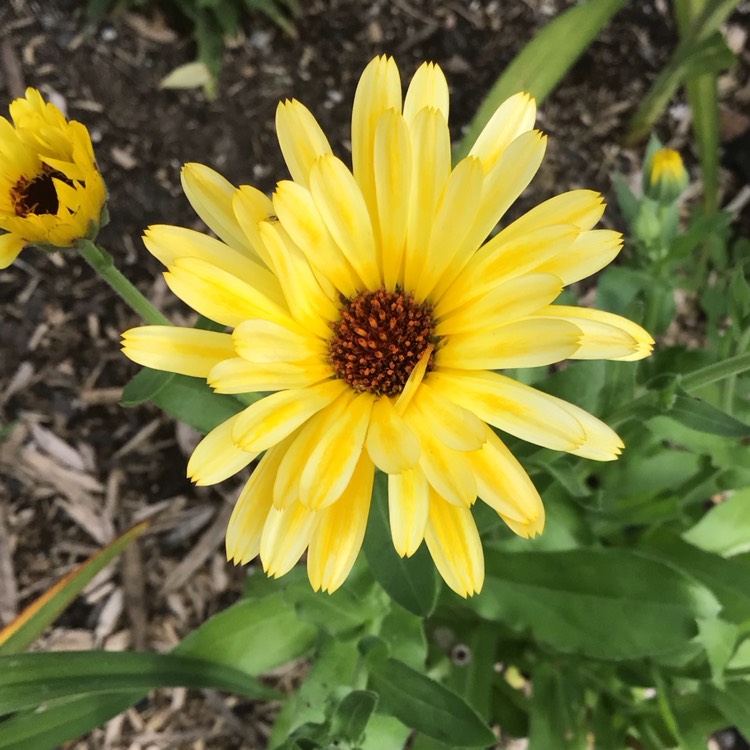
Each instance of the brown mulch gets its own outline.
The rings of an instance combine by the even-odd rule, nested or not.
[[[5,623],[82,560],[138,520],[152,515],[156,520],[143,538],[97,579],[35,646],[42,650],[91,648],[168,650],[205,619],[237,599],[247,571],[227,565],[222,548],[223,531],[240,482],[232,479],[215,488],[194,488],[185,478],[186,460],[199,436],[148,406],[127,410],[119,404],[122,387],[138,370],[119,353],[119,334],[139,321],[77,256],[44,254],[32,248],[0,276],[0,429],[8,433],[0,443],[0,623]],[[193,314],[167,292],[158,263],[147,253],[138,236],[149,223],[167,223],[202,228],[181,193],[178,170],[185,161],[201,161],[217,169],[236,184],[249,183],[268,191],[286,174],[273,131],[277,100],[296,96],[314,110],[338,154],[347,155],[351,99],[362,67],[378,52],[395,54],[405,81],[424,58],[440,63],[450,80],[452,133],[456,140],[493,81],[529,38],[573,0],[509,0],[486,2],[447,0],[309,0],[297,22],[298,39],[290,38],[263,17],[253,18],[226,51],[218,99],[208,101],[201,90],[160,90],[159,80],[194,56],[193,44],[157,15],[119,14],[84,34],[80,1],[4,0],[0,5],[0,101],[10,101],[30,85],[89,127],[110,195],[111,222],[99,237],[124,272],[177,323],[192,324]],[[522,207],[572,187],[591,187],[612,197],[611,176],[614,168],[636,176],[641,153],[620,146],[624,126],[675,45],[675,31],[664,0],[632,2],[602,34],[540,110],[539,124],[550,136],[547,158]],[[161,691],[69,748],[85,748],[263,748],[273,709],[205,691]],[[746,2],[729,24],[728,35],[741,64],[721,79],[722,107],[728,138],[742,125],[742,113],[750,111],[750,59],[747,36],[750,7]],[[696,163],[689,146],[689,111],[678,101],[660,120],[661,139],[686,150],[688,162]],[[740,197],[741,179],[724,174],[724,203]],[[621,229],[619,213],[613,208],[605,220]]]

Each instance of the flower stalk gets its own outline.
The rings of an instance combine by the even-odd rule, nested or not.
[[[109,285],[146,323],[154,325],[172,325],[169,320],[115,267],[111,254],[96,243],[87,239],[80,239],[76,246],[80,254]]]

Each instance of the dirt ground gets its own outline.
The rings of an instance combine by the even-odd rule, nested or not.
[[[82,32],[82,2],[73,0],[0,0],[0,104],[20,95],[29,84],[89,127],[110,195],[111,222],[99,237],[121,268],[175,323],[192,323],[191,313],[166,290],[158,264],[141,245],[140,233],[151,222],[202,228],[180,191],[179,169],[186,161],[206,162],[236,184],[251,183],[268,192],[286,173],[274,135],[274,110],[279,99],[296,96],[314,110],[338,154],[348,155],[350,106],[359,73],[373,55],[384,52],[395,55],[405,80],[425,58],[440,63],[450,82],[452,133],[457,140],[493,81],[534,32],[574,2],[570,0],[367,0],[307,0],[293,40],[263,17],[252,18],[226,51],[219,96],[210,102],[200,90],[159,90],[159,81],[177,66],[193,59],[194,45],[156,14],[118,14],[87,33]],[[216,488],[193,488],[185,477],[186,460],[198,436],[148,406],[127,410],[118,404],[122,387],[138,370],[119,353],[119,333],[139,322],[78,257],[27,250],[12,267],[0,273],[0,430],[13,427],[0,445],[0,623],[6,622],[76,564],[140,518],[159,513],[151,531],[73,605],[38,644],[39,649],[89,648],[166,650],[206,618],[236,600],[247,571],[226,565],[222,547],[223,533],[240,480],[228,481]],[[541,109],[539,124],[550,136],[546,161],[521,207],[573,187],[596,188],[612,199],[611,176],[614,168],[635,175],[641,154],[619,145],[625,124],[676,44],[667,0],[635,0],[617,16]],[[262,749],[273,709],[205,692],[161,691],[71,748],[243,748]],[[750,2],[743,2],[726,29],[740,64],[720,81],[726,140],[746,129],[750,102]],[[690,166],[696,162],[689,144],[690,111],[677,101],[658,124],[661,139],[684,150]],[[722,176],[723,205],[741,196],[743,178],[727,170]],[[616,208],[604,220],[622,230]]]

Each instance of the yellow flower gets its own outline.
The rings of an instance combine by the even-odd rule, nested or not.
[[[510,378],[499,370],[548,365],[568,358],[634,360],[647,356],[654,342],[641,327],[616,315],[583,308],[552,305],[564,286],[596,272],[617,255],[622,241],[618,232],[591,229],[604,212],[600,195],[581,189],[548,200],[485,241],[495,225],[531,180],[542,159],[546,139],[533,128],[536,105],[522,93],[502,104],[466,158],[451,169],[447,83],[438,65],[424,64],[414,75],[403,102],[395,61],[379,56],[364,71],[354,99],[352,131],[353,171],[335,156],[312,114],[296,100],[279,104],[276,123],[279,141],[293,180],[279,182],[272,200],[248,185],[236,189],[207,167],[191,164],[183,169],[183,184],[190,202],[219,240],[179,227],[155,226],[146,231],[145,244],[169,269],[165,276],[172,290],[195,310],[234,330],[229,333],[151,326],[125,332],[124,353],[142,365],[204,378],[220,393],[272,392],[207,434],[193,454],[187,472],[198,485],[220,482],[265,452],[239,498],[227,532],[227,557],[242,564],[259,554],[266,573],[278,577],[292,569],[307,548],[307,569],[313,588],[332,592],[344,582],[360,549],[368,517],[375,467],[387,473],[391,534],[398,555],[411,556],[424,540],[446,584],[465,597],[481,590],[484,575],[483,550],[471,510],[477,496],[497,512],[514,532],[526,538],[542,532],[545,514],[537,490],[492,427],[537,444],[597,460],[615,460],[623,445],[613,430],[581,409]]]
[[[88,131],[81,123],[67,120],[53,104],[45,103],[37,89],[28,88],[25,97],[14,100],[9,107],[13,124],[0,116],[0,269],[9,266],[26,245],[37,244],[70,248],[78,239],[96,234],[106,197],[104,184],[96,166],[93,150]]]

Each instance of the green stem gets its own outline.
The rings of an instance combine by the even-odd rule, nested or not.
[[[750,370],[750,353],[744,353],[699,369],[683,377],[682,385],[687,391],[691,392],[720,380],[739,375]]]
[[[720,380],[735,377],[746,372],[750,371],[750,353],[744,353],[699,369],[682,377],[680,384],[685,391],[691,393]],[[655,397],[655,391],[649,391],[640,395],[625,406],[608,415],[607,423],[613,426],[627,421],[637,415],[637,411]]]
[[[105,250],[91,240],[83,239],[77,243],[77,248],[82,256],[124,301],[147,323],[157,325],[171,325],[170,321],[114,266],[112,256]]]
[[[722,398],[722,403],[724,411],[731,414],[733,410],[734,397],[737,377],[737,373],[733,373],[726,378]],[[750,327],[742,333],[737,342],[736,351],[738,356],[747,351],[750,346]]]

